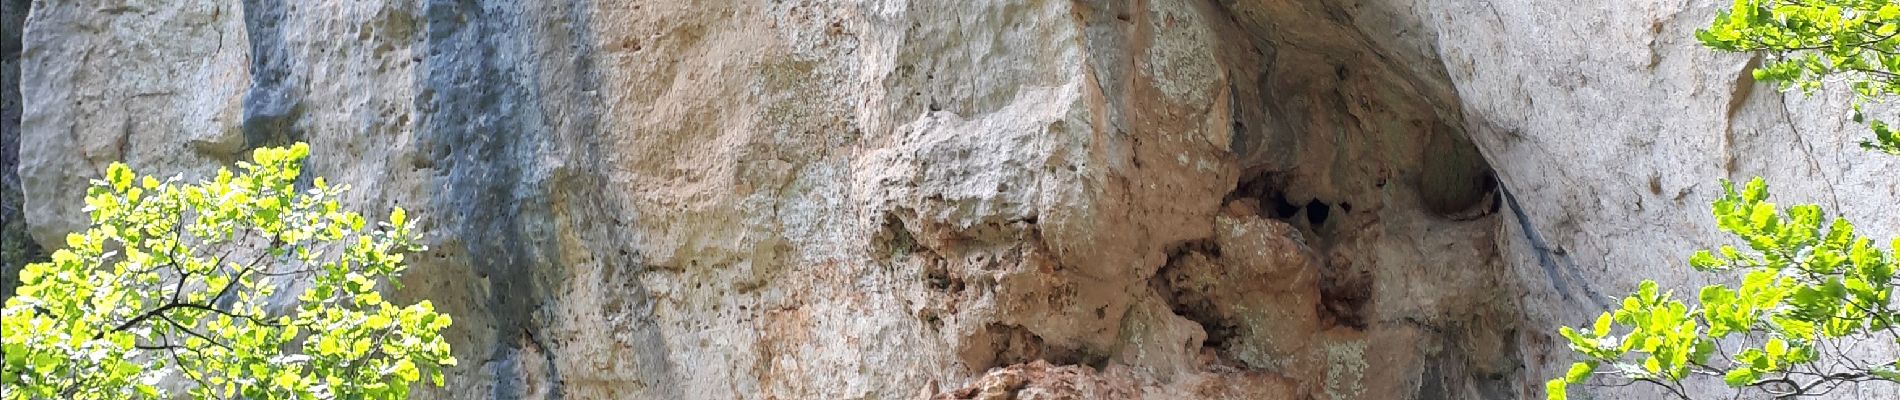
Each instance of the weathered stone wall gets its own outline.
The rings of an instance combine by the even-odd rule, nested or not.
[[[1562,355],[1549,333],[1557,324],[1578,324],[1647,275],[1677,286],[1698,283],[1677,260],[1716,237],[1704,210],[1719,178],[1767,175],[1785,199],[1823,202],[1855,218],[1873,235],[1900,234],[1895,161],[1866,156],[1848,144],[1860,133],[1833,114],[1841,99],[1786,97],[1745,79],[1746,57],[1705,53],[1688,38],[1713,10],[1684,2],[1526,2],[1247,0],[710,1],[706,2],[432,0],[416,2],[125,1],[107,4],[43,0],[29,17],[21,59],[20,174],[31,233],[45,244],[84,223],[74,205],[87,179],[120,158],[141,171],[199,177],[255,147],[307,140],[314,150],[308,171],[357,188],[347,200],[360,209],[412,208],[429,244],[399,297],[431,299],[458,320],[451,334],[462,363],[432,398],[966,398],[999,395],[1134,398],[1536,398]]]

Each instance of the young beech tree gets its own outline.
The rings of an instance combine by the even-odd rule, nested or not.
[[[442,367],[456,364],[440,331],[450,325],[450,317],[434,311],[428,301],[406,306],[391,304],[379,294],[383,287],[398,287],[397,278],[406,268],[402,253],[418,249],[402,209],[392,210],[388,220],[369,227],[358,213],[340,210],[336,199],[345,189],[315,177],[304,191],[295,183],[309,147],[300,143],[291,147],[256,149],[253,162],[239,162],[239,174],[221,168],[212,181],[190,184],[138,175],[117,162],[88,191],[84,205],[92,224],[83,232],[71,234],[49,262],[25,266],[16,296],[6,300],[3,312],[4,371],[0,371],[0,397],[6,400],[171,398],[164,388],[180,388],[197,399],[405,399],[412,383],[426,377],[439,387]]]
[[[1706,46],[1719,51],[1738,52],[1767,52],[1771,58],[1751,73],[1756,80],[1781,84],[1785,87],[1811,93],[1830,81],[1838,81],[1851,88],[1855,95],[1851,110],[1855,120],[1869,123],[1876,137],[1861,142],[1865,148],[1900,156],[1900,134],[1887,123],[1890,118],[1865,116],[1862,105],[1866,102],[1883,100],[1900,93],[1900,42],[1900,5],[1893,0],[1735,0],[1731,9],[1719,14],[1709,27],[1696,33],[1697,39]]]
[[[1732,398],[1748,392],[1779,398],[1825,396],[1842,387],[1879,384],[1900,386],[1900,354],[1867,350],[1900,348],[1900,309],[1895,303],[1896,270],[1900,270],[1900,239],[1892,239],[1883,252],[1873,240],[1855,235],[1853,225],[1842,218],[1828,219],[1819,206],[1810,204],[1781,208],[1768,201],[1766,187],[1758,177],[1738,192],[1730,182],[1723,182],[1724,196],[1713,203],[1717,227],[1745,241],[1747,249],[1724,245],[1717,252],[1701,251],[1690,257],[1689,264],[1700,272],[1733,271],[1743,276],[1739,285],[1712,285],[1701,288],[1693,305],[1676,299],[1648,280],[1616,310],[1602,314],[1590,328],[1560,330],[1579,359],[1566,374],[1547,383],[1548,398],[1565,399],[1568,386],[1594,381],[1615,385],[1643,383],[1659,386],[1676,398]],[[1900,156],[1900,137],[1883,118],[1867,118],[1861,105],[1900,93],[1900,7],[1891,0],[1739,0],[1696,37],[1707,46],[1721,51],[1770,52],[1773,58],[1752,73],[1756,79],[1811,92],[1837,80],[1854,90],[1853,118],[1870,123],[1875,136],[1861,144],[1868,149]],[[1700,377],[1719,379],[1736,393],[1691,393],[1682,382]]]
[[[1659,385],[1678,398],[1732,398],[1730,394],[1690,393],[1681,382],[1698,376],[1719,379],[1734,389],[1760,391],[1777,398],[1825,395],[1842,386],[1871,382],[1900,383],[1900,354],[1868,352],[1856,344],[1886,342],[1900,349],[1900,312],[1894,305],[1895,280],[1900,260],[1876,247],[1873,241],[1856,235],[1852,224],[1841,218],[1827,219],[1818,205],[1802,205],[1781,209],[1767,200],[1766,186],[1757,178],[1739,192],[1724,181],[1725,196],[1715,202],[1714,212],[1719,228],[1744,240],[1748,250],[1723,245],[1717,252],[1699,251],[1688,260],[1697,271],[1740,271],[1743,275],[1740,285],[1709,285],[1700,289],[1695,307],[1674,298],[1652,281],[1643,281],[1636,293],[1624,299],[1619,309],[1601,314],[1591,327],[1581,330],[1565,327],[1560,330],[1579,359],[1564,376],[1551,380],[1547,386],[1550,399],[1565,399],[1567,386],[1598,380],[1617,385],[1635,382]],[[1894,239],[1889,248],[1900,247],[1900,239]]]

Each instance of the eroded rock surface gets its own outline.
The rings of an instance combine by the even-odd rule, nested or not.
[[[429,243],[400,298],[429,298],[458,321],[451,334],[462,363],[432,398],[554,399],[641,398],[1157,398],[1470,399],[1534,398],[1562,360],[1550,333],[1557,324],[1577,324],[1646,275],[1687,286],[1678,259],[1718,237],[1704,220],[1717,178],[1768,175],[1780,196],[1837,208],[1879,237],[1900,233],[1899,161],[1866,156],[1850,145],[1857,132],[1836,117],[1841,98],[1784,96],[1747,80],[1745,57],[1704,52],[1689,37],[1713,10],[1680,2],[1526,2],[1250,0],[649,2],[604,0],[428,2],[39,2],[28,21],[21,60],[20,175],[31,234],[45,244],[84,223],[74,201],[107,162],[123,159],[141,171],[199,177],[257,147],[306,140],[314,149],[308,172],[354,186],[353,207],[411,209]]]

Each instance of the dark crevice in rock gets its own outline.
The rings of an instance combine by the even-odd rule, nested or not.
[[[918,242],[916,235],[900,215],[914,215],[914,210],[901,209],[886,212],[883,217],[882,228],[872,239],[869,247],[873,259],[882,263],[885,267],[901,270],[915,266],[918,271],[917,279],[921,279],[924,288],[928,290],[921,300],[923,304],[915,310],[915,317],[933,332],[940,331],[946,327],[945,316],[955,315],[964,299],[966,289],[975,286],[994,286],[994,282],[969,282],[965,278],[986,276],[980,273],[974,276],[968,275],[933,249]],[[1033,226],[1033,220],[1026,222]]]
[[[1309,201],[1304,207],[1308,223],[1312,226],[1316,227],[1323,226],[1330,214],[1331,210],[1329,205],[1316,199]]]
[[[1267,215],[1271,218],[1281,220],[1293,220],[1303,208],[1287,201],[1283,194],[1276,192],[1274,195],[1263,200],[1270,209],[1271,213]]]
[[[1424,147],[1417,186],[1420,198],[1427,210],[1437,215],[1455,220],[1469,220],[1488,215],[1497,210],[1495,194],[1497,186],[1495,173],[1489,163],[1464,133],[1441,122],[1429,132],[1431,136]]]
[[[47,254],[28,234],[24,218],[21,182],[18,174],[20,142],[20,125],[23,107],[20,89],[20,57],[25,20],[32,4],[31,0],[0,0],[0,298],[10,297],[18,283],[18,270],[26,264],[44,260]]]
[[[244,0],[242,4],[246,34],[249,42],[250,65],[249,70],[251,85],[244,97],[241,130],[246,148],[281,146],[303,140],[304,135],[297,124],[304,114],[299,76],[293,72],[294,62],[285,41],[283,25],[294,2],[259,0]]]
[[[873,238],[872,248],[876,251],[875,255],[887,261],[904,258],[920,250],[913,234],[900,217],[893,213],[887,213],[884,218],[882,229],[877,236]]]
[[[1105,367],[1109,360],[1107,356],[1076,349],[1069,349],[1047,344],[1044,339],[1023,327],[1015,325],[999,323],[992,323],[985,327],[980,340],[989,345],[981,350],[987,358],[986,362],[979,361],[979,365],[971,365],[972,371],[984,371],[994,368],[1028,363],[1040,360],[1057,365],[1086,365],[1097,369]]]
[[[1043,340],[1026,329],[1015,325],[992,324],[987,327],[985,333],[991,336],[993,345],[994,362],[985,368],[1023,363],[1039,359],[1043,359],[1046,355]]]
[[[1219,246],[1211,241],[1196,241],[1184,245],[1170,252],[1167,262],[1150,281],[1153,290],[1163,296],[1172,312],[1200,325],[1207,336],[1202,343],[1203,348],[1213,349],[1225,358],[1229,348],[1230,341],[1239,334],[1239,322],[1222,312],[1202,288],[1189,287],[1184,283],[1193,281],[1182,275],[1180,267],[1185,258],[1192,255],[1219,256]]]
[[[1224,203],[1243,202],[1263,217],[1286,221],[1293,221],[1305,207],[1289,200],[1284,192],[1284,177],[1269,171],[1245,176],[1237,183],[1235,188],[1223,199]]]
[[[939,259],[933,259],[924,261],[925,280],[928,287],[936,291],[954,295],[961,294],[966,287],[965,279],[959,274],[952,274],[946,267],[946,263]]]

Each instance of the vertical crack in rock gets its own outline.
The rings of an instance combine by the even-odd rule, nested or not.
[[[242,4],[246,34],[249,40],[251,85],[244,97],[241,129],[246,148],[287,145],[301,140],[304,136],[298,125],[303,116],[302,90],[299,75],[293,72],[294,61],[286,45],[284,24],[293,2],[262,0],[244,0]]]
[[[1561,247],[1555,247],[1547,243],[1531,221],[1529,216],[1508,189],[1500,185],[1499,192],[1510,210],[1519,229],[1523,232],[1525,240],[1532,248],[1537,257],[1537,262],[1549,278],[1555,291],[1566,300],[1575,301],[1572,293],[1580,289],[1589,302],[1601,309],[1611,309],[1606,297],[1599,293],[1587,281],[1580,279],[1575,262]],[[1571,279],[1577,279],[1573,289]]]
[[[20,57],[25,19],[32,4],[31,0],[0,0],[0,298],[10,297],[17,282],[18,270],[27,263],[43,259],[46,252],[27,234],[22,205],[21,181],[18,173],[20,144],[22,101],[20,90]]]

